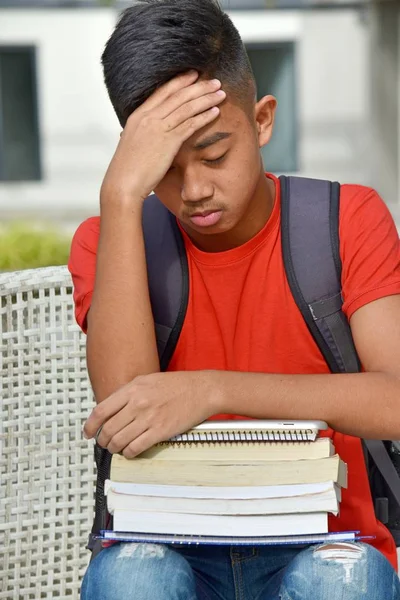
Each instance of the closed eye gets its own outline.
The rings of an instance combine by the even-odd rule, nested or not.
[[[217,165],[223,162],[228,153],[227,151],[225,154],[218,158],[211,160],[207,160],[207,158],[204,162],[207,164],[212,165]]]

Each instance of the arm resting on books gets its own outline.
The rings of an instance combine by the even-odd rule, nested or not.
[[[112,453],[121,452],[128,458],[138,455],[155,444],[184,432],[214,415],[227,413],[262,419],[317,419],[326,421],[333,429],[351,435],[374,439],[400,439],[400,296],[392,296],[370,303],[355,313],[351,323],[355,341],[365,372],[354,374],[289,375],[216,371],[158,373],[138,377],[115,393],[95,408],[85,425],[84,430],[87,437],[93,437],[101,425],[105,423],[98,442]]]
[[[362,307],[353,316],[350,323],[359,356],[365,372],[354,374],[314,375],[283,375],[226,373],[221,375],[224,398],[221,404],[222,411],[235,413],[246,408],[245,414],[255,418],[318,419],[326,421],[332,428],[343,433],[369,439],[400,439],[400,295],[383,298]]]

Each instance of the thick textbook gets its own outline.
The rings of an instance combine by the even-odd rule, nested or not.
[[[239,460],[211,460],[197,461],[195,465],[190,461],[186,461],[183,454],[181,460],[171,461],[167,464],[164,460],[148,460],[127,459],[120,455],[114,455],[111,462],[110,479],[115,482],[140,483],[172,485],[223,486],[261,486],[312,483],[318,483],[326,481],[333,481],[341,487],[347,487],[347,467],[338,455],[312,460],[277,461]]]
[[[117,510],[174,513],[221,515],[262,515],[319,512],[338,513],[341,496],[341,489],[332,482],[280,486],[228,487],[171,486],[121,483],[105,480],[105,492],[108,510],[112,515]]]

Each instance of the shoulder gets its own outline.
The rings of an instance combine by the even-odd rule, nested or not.
[[[74,291],[75,313],[77,322],[86,334],[86,318],[91,302],[94,287],[96,267],[96,258],[100,229],[100,217],[92,217],[80,224],[75,233],[72,242],[68,266],[74,286]]]
[[[68,265],[70,271],[74,278],[83,272],[92,272],[95,267],[96,257],[100,232],[100,217],[91,217],[80,224],[75,233],[72,240]]]
[[[98,240],[100,233],[100,217],[93,216],[87,219],[79,225],[73,237],[72,246],[85,247],[91,248],[95,244],[97,247]]]
[[[343,261],[347,259],[346,253],[351,253],[361,250],[363,245],[366,248],[379,247],[381,243],[388,248],[397,248],[399,241],[398,232],[393,218],[388,207],[377,191],[372,188],[364,186],[346,184],[341,186],[339,226],[341,250]]]
[[[371,302],[385,296],[396,294],[400,293],[400,245],[398,232],[393,218],[387,206],[376,190],[368,187],[355,185],[343,185],[341,189],[339,230],[340,234],[340,253],[343,267],[342,274],[342,282],[345,312],[349,319],[355,311],[366,303]]]
[[[377,220],[382,221],[394,226],[394,221],[386,204],[380,196],[377,191],[370,187],[352,184],[345,184],[341,186],[340,197],[340,224],[341,228],[346,229],[352,226],[362,227]]]

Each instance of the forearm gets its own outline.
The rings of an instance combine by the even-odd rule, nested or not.
[[[89,373],[97,402],[101,401],[137,376],[159,371],[159,364],[149,295],[142,225],[142,202],[122,199],[107,199],[101,203],[101,227],[97,258],[95,286],[91,308],[88,317],[87,357]]]
[[[370,373],[326,375],[283,375],[221,372],[218,412],[236,414],[263,419],[318,419],[326,421],[334,430],[347,434],[369,439],[400,439],[400,378],[386,373]]]

